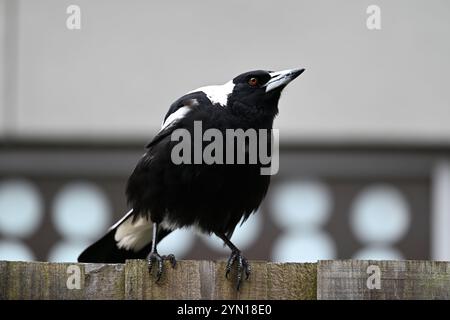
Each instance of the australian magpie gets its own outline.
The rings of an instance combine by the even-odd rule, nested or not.
[[[146,152],[138,162],[127,183],[126,192],[128,203],[131,209],[124,217],[111,227],[106,235],[83,251],[77,260],[81,262],[119,263],[129,259],[147,258],[150,272],[154,263],[158,264],[156,278],[158,282],[163,270],[163,260],[168,259],[174,267],[176,262],[174,255],[160,256],[157,250],[157,244],[172,231],[179,228],[192,227],[204,233],[215,234],[222,239],[232,252],[227,262],[226,277],[235,263],[237,267],[237,290],[244,274],[248,278],[251,270],[248,262],[237,247],[229,240],[239,221],[244,221],[258,208],[266,193],[270,182],[270,175],[261,174],[260,168],[264,165],[260,161],[239,163],[227,162],[218,160],[213,163],[194,162],[173,163],[173,151],[179,140],[174,139],[173,135],[180,130],[195,134],[195,124],[201,123],[202,130],[214,129],[216,133],[224,133],[228,129],[257,130],[271,130],[274,119],[278,112],[278,103],[281,92],[287,84],[300,75],[305,69],[295,69],[275,72],[259,70],[243,73],[223,85],[207,86],[189,92],[174,102],[166,114],[160,131],[146,147]],[[214,157],[221,153],[225,157],[232,151],[236,151],[240,148],[231,149],[215,149]],[[256,143],[247,139],[244,148],[247,153],[249,149],[248,143]],[[205,148],[208,141],[202,140],[200,148]],[[183,154],[186,150],[180,153],[189,160],[193,155]],[[197,140],[191,139],[193,146]]]

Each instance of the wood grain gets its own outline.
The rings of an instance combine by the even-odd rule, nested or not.
[[[236,269],[232,270],[229,279],[225,278],[225,261],[179,261],[174,270],[166,261],[163,276],[157,284],[154,275],[149,275],[146,260],[130,260],[123,264],[92,264],[0,261],[0,299],[195,299],[369,299],[450,299],[450,263],[431,261],[372,261],[350,260],[318,261],[320,263],[276,263],[260,261],[251,261],[252,272],[248,280],[244,280],[240,290],[236,292]],[[75,275],[74,270],[78,272],[78,283],[73,281]]]
[[[37,300],[60,299],[64,300],[69,299],[122,299],[124,294],[124,265],[103,264],[50,263],[42,262],[18,262],[0,261],[0,299],[28,299]],[[73,275],[73,266],[78,268],[80,276],[79,289],[67,285]]]
[[[354,300],[367,299],[373,300],[390,299],[450,299],[450,263],[433,261],[395,261],[339,260],[337,261],[319,261],[318,266],[318,276],[317,287],[318,299],[350,299]],[[380,280],[378,289],[374,285],[375,270],[379,270]]]
[[[236,269],[231,270],[228,280],[225,276],[225,269],[226,263],[222,261],[180,261],[174,269],[165,261],[164,272],[160,281],[156,283],[154,274],[149,275],[146,260],[130,260],[123,264],[88,264],[66,263],[24,262],[14,262],[0,261],[0,299],[139,299],[283,299],[316,299],[316,264],[285,264],[269,263],[262,261],[250,261],[252,268],[252,272],[248,280],[244,280],[239,291],[236,290]],[[70,268],[77,268],[80,272],[79,288],[69,288],[67,284],[73,276]]]

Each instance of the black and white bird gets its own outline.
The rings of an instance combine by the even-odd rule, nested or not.
[[[131,209],[123,218],[111,227],[106,235],[83,251],[77,260],[81,262],[121,263],[128,259],[138,259],[147,258],[150,272],[154,263],[158,264],[156,278],[158,282],[163,270],[163,260],[169,259],[174,267],[176,262],[174,255],[160,256],[157,250],[157,244],[172,231],[181,228],[192,227],[203,233],[214,234],[221,238],[231,251],[226,270],[226,277],[235,263],[237,268],[237,290],[240,285],[244,274],[248,278],[250,271],[250,265],[241,252],[230,240],[231,235],[239,222],[244,221],[257,209],[265,196],[270,182],[270,175],[262,175],[260,169],[264,165],[260,162],[239,164],[218,163],[208,164],[185,163],[176,164],[172,161],[171,154],[176,142],[170,136],[178,129],[184,129],[193,134],[194,122],[201,121],[203,130],[216,129],[225,134],[226,129],[264,129],[271,130],[275,116],[278,114],[278,104],[281,92],[287,84],[300,75],[305,69],[293,69],[275,72],[259,70],[244,73],[222,85],[207,86],[189,92],[174,102],[170,107],[164,119],[161,130],[146,147],[146,152],[138,162],[128,181],[126,191],[128,203]]]

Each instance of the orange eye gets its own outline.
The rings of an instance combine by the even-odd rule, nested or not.
[[[254,86],[258,85],[258,79],[254,77],[250,78],[248,81],[249,85]]]

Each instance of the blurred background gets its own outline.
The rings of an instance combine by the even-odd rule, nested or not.
[[[236,231],[232,239],[248,258],[278,261],[315,261],[319,259],[353,258],[450,260],[450,41],[450,2],[442,0],[376,1],[355,0],[277,1],[232,1],[18,0],[0,0],[0,260],[75,261],[78,254],[127,211],[124,193],[126,181],[149,140],[155,135],[170,104],[185,92],[204,85],[223,83],[243,72],[255,69],[273,70],[304,67],[307,71],[285,91],[275,125],[280,131],[280,168],[258,213]],[[168,236],[159,247],[161,253],[173,253],[180,259],[217,259],[229,255],[217,238],[200,236],[181,229]],[[375,3],[381,10],[381,30],[368,30],[366,7]],[[69,30],[66,25],[68,5],[77,5],[81,10],[81,29]]]

